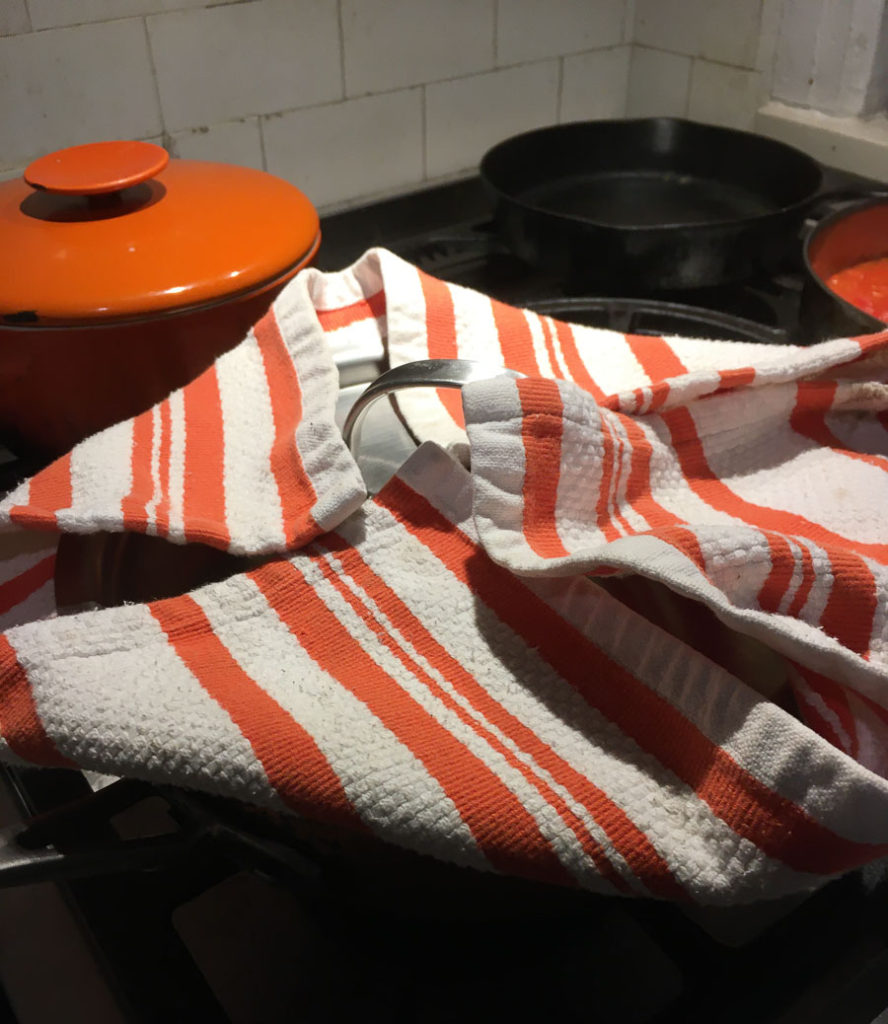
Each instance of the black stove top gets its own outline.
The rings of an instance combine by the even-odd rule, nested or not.
[[[322,226],[324,240],[316,265],[325,270],[336,270],[356,260],[370,245],[383,245],[435,276],[478,290],[510,304],[531,307],[555,315],[569,315],[573,321],[630,333],[653,334],[671,333],[702,337],[780,343],[806,344],[813,340],[800,323],[800,299],[803,288],[802,237],[785,264],[740,282],[694,290],[654,291],[640,289],[633,280],[597,284],[587,276],[577,279],[565,278],[526,263],[514,256],[497,236],[493,210],[479,178],[468,180],[327,217]],[[878,182],[825,167],[820,196],[843,192],[853,199],[879,186]]]
[[[0,863],[0,885],[56,876],[128,1020],[450,1021],[463,1018],[580,1020],[593,1016],[637,1022],[741,1021],[870,1024],[888,1004],[888,885],[876,869],[842,878],[811,897],[738,909],[688,912],[651,901],[626,901],[481,875],[387,848],[356,848],[340,838],[222,801],[125,781],[94,791],[79,773],[6,768],[6,776],[26,815],[49,812],[50,818],[26,834],[20,846],[45,851],[44,867],[25,856],[18,866]],[[598,294],[590,284],[559,280],[516,259],[498,242],[480,181],[472,179],[326,217],[317,267],[338,270],[375,245],[385,246],[434,275],[486,292],[501,300],[632,333],[678,333],[769,341],[798,341],[800,266],[728,287],[670,294]],[[871,183],[828,171],[823,189]]]
[[[778,277],[768,275],[740,284],[685,291],[638,291],[628,282],[619,289],[596,287],[594,281],[560,278],[528,265],[510,253],[497,238],[490,220],[467,226],[463,232],[451,231],[432,232],[429,236],[396,241],[392,247],[399,255],[438,277],[473,288],[511,304],[540,309],[559,315],[570,313],[574,321],[636,333],[667,333],[671,327],[676,334],[682,327],[674,319],[682,310],[685,330],[701,334],[711,327],[706,314],[715,311],[722,319],[721,332],[705,336],[770,341],[787,341],[797,320],[797,306],[801,283],[800,268],[789,267]],[[637,322],[629,315],[634,307],[640,312]],[[658,306],[663,308],[662,322],[658,317]]]
[[[628,279],[616,290],[612,284],[596,286],[594,280],[564,278],[528,264],[513,255],[497,236],[492,211],[479,180],[474,179],[355,211],[350,211],[327,218],[322,225],[324,239],[316,265],[325,270],[335,270],[357,259],[369,245],[383,245],[437,277],[481,291],[509,304],[528,306],[559,299],[599,301],[618,298],[678,304],[740,317],[774,328],[791,330],[794,310],[793,293],[798,292],[800,266],[788,266],[779,277],[763,273],[759,278],[741,284],[688,291],[640,291]],[[402,203],[421,207],[416,219],[391,214],[393,205]]]

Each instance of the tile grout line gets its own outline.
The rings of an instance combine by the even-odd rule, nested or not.
[[[337,0],[337,21],[339,44],[340,82],[343,100],[347,99],[345,60],[345,43],[343,21],[342,0]]]
[[[697,63],[701,58],[694,56],[691,61],[688,72],[683,112],[683,116],[689,116],[689,112],[692,88],[695,68]]]
[[[622,40],[624,45],[631,45],[634,43],[635,31],[635,24],[637,13],[635,4],[635,0],[625,0]]]
[[[264,119],[262,115],[257,115],[257,125],[259,137],[260,152],[263,170],[268,171],[268,164],[264,134]]]
[[[812,100],[812,93],[816,94],[816,85],[819,71],[818,62],[818,52],[824,33],[824,5],[821,5],[820,14],[820,19],[817,26],[808,74],[807,85],[804,95],[803,107],[811,108],[815,106]],[[842,45],[842,70],[844,70],[847,47]],[[851,28],[849,24],[846,34],[846,39],[850,34]],[[841,83],[841,70],[838,78]]]
[[[647,43],[632,42],[634,43],[628,44],[637,49],[666,54],[687,59],[691,61],[698,60],[734,70],[749,72],[758,72],[758,68],[745,64],[737,64],[709,57],[705,57],[700,54],[690,54]]]
[[[264,112],[254,112],[235,118],[229,118],[225,121],[242,120],[249,117],[272,118],[299,111],[328,107],[420,89],[426,90],[428,86],[459,82],[506,71],[552,63],[562,58],[554,56],[528,61],[518,62],[494,69],[453,76],[424,82],[417,82],[388,89],[362,93],[342,98]],[[623,45],[619,43],[617,46],[600,48],[595,50],[572,52],[564,56],[582,56],[586,54],[607,52]]]
[[[93,18],[85,21],[65,22],[34,27],[33,20],[30,9],[31,0],[24,0],[26,13],[28,17],[29,28],[23,32],[15,32],[2,38],[10,38],[20,35],[32,34],[107,24],[118,21],[135,20],[151,16],[162,16],[170,14],[180,14],[198,10],[208,10],[223,7],[230,7],[263,2],[263,0],[222,0],[205,4],[197,9],[192,4],[181,7],[165,8],[159,11],[152,12],[118,15],[110,17]]]
[[[160,120],[161,132],[164,148],[170,149],[171,136],[167,131],[160,91],[157,70],[147,23],[147,17],[143,16],[141,19],[146,45],[149,64],[154,90],[155,99]]]
[[[426,84],[421,84],[421,146],[422,168],[422,181],[428,180],[428,153],[427,130],[427,91]]]
[[[561,55],[558,59],[558,75],[556,99],[556,109],[555,113],[556,123],[561,123],[562,119],[563,103],[564,67],[565,57]]]
[[[847,29],[845,35],[845,42],[843,48],[842,63],[842,67],[839,78],[839,98],[844,91],[843,84],[846,80],[845,75],[848,67],[849,55],[849,49],[852,44],[852,38],[854,34],[853,21],[853,17],[848,19]],[[870,93],[876,78],[871,68],[870,72],[867,76],[867,82],[864,91],[864,105],[866,102],[867,98]],[[877,44],[876,59],[877,61],[881,44]],[[881,34],[881,22],[880,24],[880,36]]]
[[[627,52],[626,57],[625,76],[622,85],[622,101],[619,108],[618,117],[623,118],[628,118],[628,106],[634,44],[628,43],[626,46]]]
[[[442,78],[435,78],[425,81],[414,82],[389,88],[357,93],[344,98],[348,103],[355,100],[401,92],[416,88],[464,81],[515,69],[536,66],[554,62],[562,58],[583,56],[606,53],[629,44],[618,43],[609,46],[577,51],[572,50],[564,54],[557,54],[529,59],[518,60],[492,68],[467,72]],[[326,101],[308,106],[327,106],[344,101],[340,99]],[[286,108],[286,110],[307,109],[303,107]],[[269,112],[269,116],[287,111]]]
[[[626,85],[624,107],[624,112],[623,116],[627,118],[631,116],[630,113],[632,88],[634,79],[633,72],[636,60],[637,45],[633,42],[629,48],[628,66],[626,80]]]
[[[766,25],[765,16],[765,6],[766,0],[762,0],[760,15],[759,37],[756,55],[756,68],[761,74],[761,88],[766,91],[761,98],[761,102],[769,99],[773,83],[782,19],[782,7],[773,14],[767,27],[771,33],[767,38],[763,38]],[[760,60],[764,55],[765,59],[760,67]],[[763,54],[761,48],[765,47]]]

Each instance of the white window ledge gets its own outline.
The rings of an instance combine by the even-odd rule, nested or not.
[[[825,164],[882,181],[888,181],[888,117],[880,115],[865,119],[827,115],[817,111],[799,108],[773,101],[766,104],[758,110],[755,120],[756,131],[801,149]]]

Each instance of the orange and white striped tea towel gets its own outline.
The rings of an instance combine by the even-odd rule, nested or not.
[[[277,300],[272,315],[309,409],[312,375],[359,336],[399,353],[488,356],[489,324],[507,362],[511,337],[538,339],[551,362],[563,380],[498,378],[466,390],[465,417],[472,446],[471,475],[434,444],[425,444],[377,498],[350,512],[359,485],[326,406],[300,436],[304,414],[283,422],[272,413],[278,377],[262,370],[273,433],[231,430],[218,384],[221,362],[191,387],[222,412],[222,425],[201,448],[224,493],[200,539],[244,551],[300,549],[251,572],[171,600],[20,624],[0,637],[0,756],[174,782],[342,823],[449,860],[612,892],[725,904],[807,890],[838,873],[888,854],[888,781],[870,766],[885,708],[878,516],[863,513],[879,500],[882,337],[799,350],[643,339],[566,328],[434,281],[385,252],[374,252],[340,275],[306,272]],[[150,528],[183,539],[191,474],[174,469],[175,430],[154,410],[140,456],[134,424],[92,438],[4,503],[9,542],[19,542],[19,569],[35,534],[26,529]],[[815,716],[803,723],[684,642],[630,609],[585,573],[644,572],[711,607],[734,628],[764,638],[806,684]],[[276,516],[253,534],[237,523],[226,452],[236,437],[271,495]],[[73,501],[108,464],[79,454],[115,431],[130,434],[114,491],[109,480],[93,519]],[[288,452],[287,467],[312,465],[313,438],[325,454],[310,491],[276,484],[275,453]],[[742,504],[719,509],[700,480],[729,489],[760,485]],[[674,408],[692,418],[692,462],[666,418]],[[426,398],[425,423],[443,416],[456,433],[450,399]],[[475,317],[471,351],[441,351]],[[835,399],[827,406],[800,399],[815,379]],[[798,529],[754,522],[749,507],[759,505]],[[872,611],[856,635],[826,628]],[[136,480],[143,481],[138,518],[123,509]],[[793,481],[768,501],[767,473]],[[825,489],[822,506],[781,507]],[[647,356],[669,371],[658,381],[643,369]],[[872,590],[857,584],[861,564],[873,573]],[[866,491],[854,488],[860,466],[871,472]],[[626,384],[611,393],[603,366]],[[505,315],[516,331],[502,336],[496,319]],[[31,595],[10,608],[21,621]],[[244,344],[261,349],[261,325]],[[789,414],[782,387],[797,389]]]
[[[2,756],[174,782],[341,824],[462,864],[615,893],[724,904],[799,891],[888,852],[888,784],[683,643],[656,628],[583,577],[525,581],[490,560],[478,543],[472,520],[472,477],[448,455],[428,443],[374,501],[296,554],[179,598],[26,624],[8,631],[0,642]]]
[[[471,385],[462,392],[415,392],[399,395],[399,406],[417,435],[452,442],[470,438],[476,526],[487,553],[517,574],[640,573],[702,603],[730,628],[768,645],[783,658],[800,712],[810,726],[880,775],[888,776],[888,509],[888,333],[803,347],[635,336],[567,324],[509,307],[469,290],[444,284],[384,257],[380,259],[387,290],[415,296],[409,309],[390,305],[386,329],[393,364],[431,357],[458,357],[505,365],[528,376],[524,381],[504,377]]]
[[[257,555],[292,550],[332,526],[361,505],[366,496],[365,485],[333,419],[339,381],[309,291],[309,280],[298,277],[238,346],[217,360],[207,372],[148,411],[92,436],[11,493],[0,504],[0,628],[49,614],[55,609],[53,578],[58,532],[134,531],[167,538],[174,543],[199,542],[236,554]]]

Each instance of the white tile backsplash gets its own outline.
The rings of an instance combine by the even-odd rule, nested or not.
[[[780,64],[775,69],[772,85],[772,96],[776,99],[801,105],[806,101],[816,48],[821,9],[826,0],[783,0],[777,46],[780,53]]]
[[[636,13],[636,0],[626,0],[623,22],[623,43],[631,44],[634,37]]]
[[[741,67],[754,68],[756,59],[760,29],[762,0],[707,0],[701,31],[699,55],[708,59]]]
[[[434,179],[461,170],[475,169],[487,149],[500,140],[532,128],[556,122],[558,99],[558,61],[551,60],[426,86],[426,124],[427,176]]]
[[[416,88],[356,99],[264,118],[261,123],[268,171],[294,182],[320,208],[352,201],[357,198],[420,183],[423,179],[422,88]]]
[[[839,116],[864,117],[884,112],[888,101],[888,81],[885,50],[888,40],[884,0],[856,0],[852,3],[839,4],[825,0],[783,0],[771,94],[773,99]]]
[[[547,122],[664,114],[748,127],[761,103],[773,95],[800,105],[814,98],[837,109],[871,109],[888,87],[867,77],[870,63],[879,74],[876,52],[884,0],[829,4],[831,0],[0,0],[0,175],[6,176],[52,148],[113,137],[162,138],[176,155],[258,166],[272,160],[279,173],[307,178],[321,205],[339,204],[467,171],[495,139]]]
[[[159,134],[162,128],[142,19],[127,19],[78,27],[58,29],[0,38],[0,66],[3,78],[3,100],[0,107],[0,166],[19,166],[50,150],[84,142]]]
[[[759,39],[762,0],[636,0],[636,13],[634,42],[649,47],[689,56],[701,56],[724,63],[750,68],[755,66]]]
[[[497,21],[497,63],[503,65],[600,48],[610,47],[622,42],[625,8],[624,0],[498,0]]]
[[[30,31],[31,27],[28,11],[24,0],[0,0],[0,36],[11,35]]]
[[[249,2],[155,15],[147,19],[165,126],[168,131],[205,126],[234,118],[273,112],[335,100],[341,97],[338,15],[335,0],[253,0]]]
[[[341,0],[346,91],[349,96],[385,91],[436,80],[452,78],[488,69],[493,66],[494,38],[494,0]]]
[[[73,143],[110,137],[161,138],[175,155],[262,167],[268,160],[263,144],[268,136],[277,168],[291,168],[301,145],[285,138],[298,125],[324,141],[324,150],[349,153],[332,175],[322,161],[314,187],[322,204],[338,203],[451,175],[475,166],[480,154],[497,138],[564,117],[619,116],[624,104],[635,0],[0,0],[0,31],[12,45],[0,49],[1,66],[10,83],[0,116],[0,168],[19,168],[41,153]],[[341,101],[398,94],[357,108]],[[378,134],[356,118],[381,116]],[[353,135],[348,141],[333,138],[342,125]],[[284,115],[278,125],[268,115]]]
[[[760,19],[760,30],[754,67],[765,75],[765,79],[769,84],[773,75],[773,68],[778,36],[779,32],[783,0],[762,0],[762,7]]]
[[[169,149],[172,155],[179,158],[235,164],[264,170],[264,163],[258,118],[249,118],[214,125],[210,127],[176,133],[169,139]]]
[[[564,121],[619,118],[625,116],[631,52],[631,46],[620,46],[611,49],[564,57],[559,121]]]
[[[697,55],[700,45],[701,27],[706,14],[707,0],[636,0],[636,10],[634,42],[649,47],[692,56]]]
[[[692,69],[688,113],[692,119],[733,128],[752,130],[760,98],[760,73],[711,62],[697,58]]]
[[[628,117],[669,116],[685,116],[687,107],[692,60],[688,57],[644,47],[634,46],[631,58],[626,110]]]
[[[40,29],[149,14],[163,11],[206,6],[206,0],[27,0],[34,29]],[[222,3],[240,2],[240,0],[213,0]],[[0,6],[4,5],[10,0],[0,0]]]
[[[828,5],[824,7],[812,68],[812,82],[807,102],[818,109],[848,114],[859,113],[862,105],[862,90],[856,98],[858,102],[854,108],[842,109],[841,99],[843,80],[849,81],[853,63],[851,48],[835,46],[834,40],[847,26],[847,16],[842,5]],[[861,34],[870,42],[871,48],[875,50],[879,25],[866,27]],[[882,16],[882,3],[879,7],[879,23]]]

